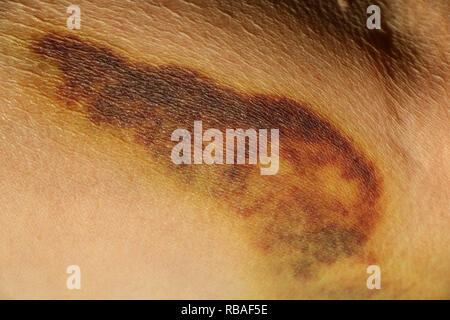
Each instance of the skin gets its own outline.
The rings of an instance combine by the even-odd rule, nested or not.
[[[81,2],[82,30],[69,31],[65,24],[67,3],[29,2],[5,2],[0,13],[1,123],[1,224],[0,295],[5,298],[215,298],[289,299],[346,298],[358,299],[449,298],[449,181],[448,148],[449,142],[448,94],[448,4],[441,2],[393,1],[389,8],[382,6],[384,31],[369,31],[365,26],[365,2],[329,2],[325,8],[308,3],[276,5],[266,2],[237,6],[221,3],[196,4],[185,2],[165,4]],[[205,128],[280,128],[280,172],[273,176],[260,176],[255,166],[175,166],[170,160],[170,134],[176,127],[191,128],[194,120],[203,120]],[[65,269],[72,264],[81,266],[82,290],[67,290]],[[368,290],[366,267],[375,264],[382,270],[382,290]]]

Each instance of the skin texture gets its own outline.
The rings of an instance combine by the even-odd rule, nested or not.
[[[268,253],[268,261],[277,260],[283,269],[288,268],[294,277],[308,278],[314,275],[314,269],[323,264],[330,264],[341,258],[359,253],[381,215],[376,207],[381,191],[381,184],[373,166],[341,135],[328,123],[312,113],[308,108],[286,98],[257,95],[247,96],[217,85],[209,79],[193,71],[172,66],[151,67],[128,64],[108,50],[87,44],[76,38],[50,34],[33,43],[32,50],[46,58],[53,59],[64,76],[63,84],[58,88],[60,97],[69,107],[77,102],[86,103],[87,118],[95,124],[107,123],[116,128],[124,128],[133,130],[135,141],[150,150],[153,161],[158,162],[179,174],[182,184],[220,201],[242,218],[242,222],[251,225],[258,245]],[[281,130],[280,142],[282,169],[275,177],[259,176],[258,167],[229,165],[203,166],[175,165],[169,156],[174,145],[167,142],[170,133],[178,128],[192,128],[195,120],[202,120],[205,126],[224,131],[228,128],[276,128]],[[284,184],[283,191],[273,192],[280,184]],[[336,190],[340,188],[347,190],[343,196]]]
[[[115,3],[107,12],[102,3],[82,4],[83,28],[75,33],[65,29],[65,13],[55,5],[37,2],[35,6],[8,3],[2,11],[2,76],[11,79],[3,90],[3,180],[2,227],[11,231],[2,236],[2,291],[4,297],[278,298],[448,298],[449,286],[445,276],[448,266],[448,166],[444,161],[448,148],[448,88],[444,87],[448,76],[445,35],[435,31],[432,37],[421,37],[408,28],[414,24],[415,10],[407,18],[400,13],[411,4],[399,1],[386,8],[382,31],[369,32],[365,27],[365,16],[357,15],[367,3],[317,5],[308,2],[276,4],[266,2],[234,8],[225,2],[197,5],[186,2],[170,5],[134,3],[133,14],[120,27],[114,23],[128,10]],[[170,160],[170,134],[176,127],[191,129],[194,120],[202,120],[205,128],[280,128],[280,172],[274,176],[261,176],[256,166],[175,166]],[[65,289],[65,268],[71,264],[81,265],[87,287],[76,293]],[[365,286],[367,265],[378,264],[383,271],[382,290],[368,290]],[[445,25],[444,4],[437,2],[433,8],[421,2],[420,13],[432,16],[430,24]],[[427,35],[433,25],[416,26]],[[19,22],[13,17],[28,17]],[[428,106],[426,117],[422,105]]]

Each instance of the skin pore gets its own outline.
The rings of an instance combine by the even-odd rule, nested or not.
[[[364,8],[365,1],[343,8],[338,4],[316,7],[307,1],[302,4],[285,3],[279,6],[266,2],[234,8],[225,2],[199,5],[184,1],[176,5],[155,5],[136,2],[128,9],[117,3],[82,3],[83,27],[75,33],[65,29],[66,14],[58,6],[36,1],[36,6],[13,3],[6,4],[2,12],[2,80],[6,84],[2,94],[3,180],[2,226],[9,231],[2,236],[2,282],[1,294],[6,297],[273,298],[315,298],[446,297],[449,284],[442,280],[448,267],[446,198],[444,154],[438,145],[447,140],[448,116],[444,107],[448,92],[444,85],[449,70],[440,52],[445,52],[438,32],[433,38],[415,39],[408,29],[394,25],[402,16],[389,18],[409,3],[400,1],[388,8],[384,32],[373,35],[357,27],[359,9]],[[280,128],[280,170],[276,176],[260,176],[255,166],[175,166],[170,160],[170,133],[178,127],[190,128],[195,120],[201,120],[207,128]],[[69,293],[65,287],[65,268],[71,264],[81,265],[87,289]],[[383,291],[373,291],[366,289],[366,266],[378,264],[383,271]],[[422,11],[435,15],[434,23],[441,24],[439,8],[423,6]],[[429,108],[426,120],[421,116],[423,101]],[[417,168],[435,168],[422,177]],[[413,135],[419,127],[423,136]]]

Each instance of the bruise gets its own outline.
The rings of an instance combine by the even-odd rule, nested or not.
[[[245,225],[252,242],[271,264],[280,266],[294,277],[304,279],[314,277],[319,269],[342,259],[361,254],[381,215],[378,205],[381,192],[381,180],[374,165],[357,148],[352,141],[326,120],[316,114],[306,105],[284,97],[245,94],[223,86],[196,71],[174,65],[156,66],[131,62],[118,56],[110,49],[70,36],[51,33],[33,41],[31,48],[40,58],[55,65],[61,72],[61,84],[57,91],[58,98],[69,108],[80,104],[86,117],[95,125],[103,125],[130,130],[134,135],[135,141],[152,155],[152,161],[166,168],[186,186],[220,203]],[[260,176],[258,167],[253,165],[176,165],[171,162],[170,152],[175,143],[169,140],[172,131],[180,127],[193,131],[194,120],[202,120],[204,128],[216,128],[224,132],[226,128],[278,128],[280,133],[280,170],[274,176]]]

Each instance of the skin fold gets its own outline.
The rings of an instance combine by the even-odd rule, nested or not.
[[[444,1],[395,1],[382,5],[382,30],[369,30],[365,27],[367,1],[203,2],[81,2],[82,29],[69,31],[66,26],[68,2],[19,1],[0,4],[0,65],[3,87],[0,91],[1,204],[0,295],[5,298],[117,298],[350,299],[449,298],[449,188],[448,46],[448,3]],[[280,171],[274,176],[262,176],[255,165],[175,165],[170,159],[170,133],[179,127],[191,130],[195,120],[202,120],[204,128],[280,128]],[[67,290],[65,269],[72,264],[81,266],[82,290]],[[367,290],[367,266],[379,265],[382,273],[382,290]]]

